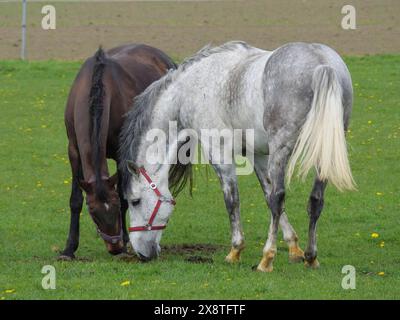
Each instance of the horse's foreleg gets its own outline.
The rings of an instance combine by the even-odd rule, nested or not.
[[[237,183],[237,179],[234,165],[218,165],[212,164],[220,180],[221,185],[224,195],[225,204],[229,215],[231,229],[232,241],[231,240],[232,245],[230,253],[226,256],[226,261],[233,263],[240,261],[240,254],[244,247],[244,238],[240,218],[240,205],[238,187]]]
[[[320,215],[322,211],[324,202],[324,191],[327,183],[316,178],[314,184],[312,191],[310,195],[308,206],[308,214],[310,219],[309,226],[309,235],[308,244],[307,248],[305,252],[305,265],[309,267],[316,268],[320,267],[317,258],[316,229],[317,222]]]
[[[263,257],[257,268],[258,271],[267,272],[271,272],[273,269],[273,261],[275,257],[277,249],[276,243],[278,230],[283,209],[285,193],[284,178],[284,172],[288,157],[289,151],[285,146],[270,155],[267,166],[267,176],[271,185],[269,195],[268,202],[272,216],[268,234],[268,238],[263,250]]]
[[[286,214],[284,210],[282,212],[279,223],[282,229],[284,239],[287,244],[289,248],[289,262],[299,262],[304,260],[304,254],[298,244],[298,237],[294,229],[290,223]],[[259,181],[264,193],[264,196],[269,207],[268,203],[271,193],[271,186],[268,180],[267,176],[267,172],[268,156],[264,156],[256,155],[254,161],[254,165],[255,171]]]
[[[78,152],[70,145],[69,148],[69,156],[73,175],[70,200],[70,208],[71,212],[70,225],[69,233],[66,245],[64,251],[60,255],[58,259],[67,260],[75,258],[74,253],[77,249],[79,245],[79,226],[80,214],[82,210],[83,202],[83,195],[79,185],[80,173],[80,164]]]
[[[83,195],[78,183],[77,179],[73,179],[72,183],[72,187],[70,201],[70,206],[71,214],[69,235],[67,241],[66,247],[62,254],[62,255],[74,258],[74,253],[77,249],[79,245],[79,226],[80,214],[82,210],[83,200]]]

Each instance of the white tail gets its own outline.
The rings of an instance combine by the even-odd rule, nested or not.
[[[352,176],[348,159],[343,120],[342,90],[336,73],[334,69],[327,65],[321,65],[316,68],[313,75],[312,84],[314,95],[311,108],[308,114],[305,122],[301,130],[288,165],[287,176],[287,181],[289,184],[297,162],[299,159],[299,176],[305,177],[311,168],[315,167],[318,175],[321,180],[330,182],[341,191],[346,189],[351,190],[355,189],[355,183]]]

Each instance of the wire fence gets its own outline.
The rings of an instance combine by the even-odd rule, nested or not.
[[[400,53],[400,41],[394,41],[396,34],[400,34],[400,27],[396,13],[400,11],[400,0],[369,1],[367,6],[364,1],[357,0],[351,1],[360,14],[356,30],[343,30],[341,26],[342,14],[342,3],[334,0],[295,1],[289,0],[216,0],[212,1],[186,0],[179,1],[127,0],[0,0],[0,59],[13,59],[46,60],[50,59],[81,60],[93,54],[99,45],[109,48],[126,43],[145,43],[162,49],[175,58],[181,58],[190,55],[208,43],[218,44],[231,40],[243,40],[255,46],[271,50],[285,43],[295,41],[318,42],[325,43],[336,49],[339,53],[348,55],[357,54]],[[42,8],[49,4],[54,5],[56,12],[56,29],[43,29],[42,22],[46,15],[42,13]]]

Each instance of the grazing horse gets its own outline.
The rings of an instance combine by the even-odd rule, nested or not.
[[[323,206],[324,190],[328,181],[341,190],[355,188],[348,160],[345,137],[352,106],[352,89],[351,78],[345,63],[335,51],[323,44],[289,43],[271,52],[252,47],[243,42],[230,42],[215,48],[206,47],[149,87],[135,99],[135,107],[128,114],[121,133],[120,152],[120,168],[123,174],[123,190],[129,205],[131,228],[130,241],[139,258],[150,259],[158,256],[160,239],[175,204],[171,194],[169,176],[170,171],[180,172],[180,177],[185,178],[183,171],[189,170],[191,164],[182,162],[177,155],[188,139],[184,130],[173,139],[167,138],[167,151],[163,161],[156,161],[159,157],[155,144],[147,133],[157,128],[168,132],[170,121],[175,121],[180,129],[190,129],[198,134],[202,146],[208,143],[201,134],[202,129],[224,130],[253,129],[254,141],[246,141],[246,148],[253,150],[253,165],[272,215],[267,239],[257,271],[271,272],[277,249],[276,245],[278,228],[282,227],[284,239],[289,247],[289,260],[294,261],[305,261],[306,266],[317,267],[316,224]],[[316,168],[316,177],[308,204],[309,224],[309,239],[305,254],[299,247],[297,234],[289,222],[284,206],[286,170],[290,181],[296,163],[299,163],[299,174],[306,175],[310,168]],[[231,225],[232,249],[226,258],[227,262],[238,262],[244,241],[240,218],[240,205],[235,164],[215,161],[223,151],[223,145],[219,139],[207,153],[210,162],[220,180]],[[236,151],[234,140],[230,153],[241,154],[243,150]]]
[[[107,157],[118,162],[117,155],[120,131],[123,121],[123,116],[128,110],[134,97],[142,92],[153,82],[161,77],[170,69],[175,69],[176,65],[166,54],[159,50],[146,45],[138,44],[132,44],[111,49],[106,53],[100,48],[93,57],[87,59],[81,68],[71,88],[66,107],[65,114],[66,129],[69,141],[68,148],[68,153],[72,171],[72,187],[70,201],[71,217],[69,234],[65,249],[60,255],[60,259],[72,259],[78,247],[79,241],[79,220],[83,202],[83,189],[86,194],[86,201],[90,215],[97,227],[97,231],[105,242],[108,250],[112,254],[121,253],[129,238],[125,225],[126,201],[122,198],[120,187],[117,187],[118,172],[110,177],[107,162]]]

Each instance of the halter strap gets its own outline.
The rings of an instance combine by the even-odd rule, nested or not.
[[[118,243],[119,241],[123,239],[123,231],[121,226],[121,230],[119,235],[111,236],[103,232],[99,229],[97,229],[98,234],[100,235],[103,240],[109,243],[114,244]]]
[[[122,219],[120,214],[120,232],[118,235],[114,235],[112,236],[107,234],[100,230],[100,229],[94,219],[89,209],[88,210],[90,215],[92,219],[96,226],[97,232],[103,240],[111,244],[115,244],[122,240],[123,238],[123,236]]]
[[[143,176],[149,184],[150,188],[153,190],[157,197],[158,198],[155,206],[147,224],[143,226],[139,226],[133,227],[128,228],[129,232],[144,231],[161,230],[166,228],[166,225],[162,225],[154,226],[153,225],[154,220],[160,208],[162,203],[165,202],[172,204],[170,205],[175,205],[176,201],[172,198],[168,198],[162,195],[157,186],[148,174],[144,167],[142,167],[138,169],[139,171]]]

